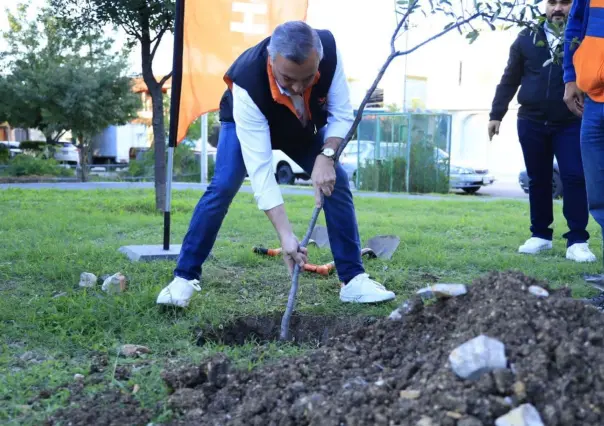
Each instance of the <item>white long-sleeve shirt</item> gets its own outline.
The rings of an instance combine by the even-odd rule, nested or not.
[[[272,152],[270,131],[267,119],[244,89],[233,83],[232,87],[233,101],[233,115],[236,126],[236,132],[241,145],[243,159],[249,176],[256,201],[259,209],[266,211],[283,204],[283,198],[275,177],[272,164]],[[337,54],[337,63],[334,76],[327,97],[327,108],[328,114],[325,138],[335,137],[344,138],[351,127],[354,120],[353,110],[350,102],[349,89],[342,63],[342,59],[338,49]],[[280,86],[281,93],[286,93]]]

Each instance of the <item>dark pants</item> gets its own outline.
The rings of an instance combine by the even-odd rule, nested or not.
[[[518,134],[523,153],[529,181],[529,192],[531,227],[532,236],[552,241],[553,231],[550,227],[554,220],[553,213],[552,187],[554,154],[557,160],[563,187],[563,213],[568,225],[569,231],[564,236],[567,240],[567,246],[577,243],[586,242],[589,238],[587,227],[589,214],[588,210],[586,188],[582,162],[580,138],[581,122],[558,126],[548,125],[525,119],[519,118],[518,123]]]
[[[604,103],[597,103],[586,97],[581,132],[581,145],[589,205],[589,210],[593,217],[600,226],[604,228]]]
[[[199,279],[201,275],[202,265],[211,251],[224,218],[234,197],[240,188],[246,175],[246,170],[234,123],[222,123],[219,138],[214,177],[195,208],[188,230],[184,239],[180,254],[174,274],[185,279]],[[332,195],[324,199],[324,211],[331,248],[340,280],[345,283],[364,272],[361,256],[360,241],[352,195],[349,186],[347,174],[339,164],[336,169],[336,184]],[[306,149],[286,153],[310,175],[316,158],[323,144],[323,133],[319,132],[312,145]]]

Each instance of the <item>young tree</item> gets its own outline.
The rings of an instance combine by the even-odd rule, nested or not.
[[[173,29],[175,0],[49,0],[56,14],[73,23],[75,28],[84,27],[92,27],[99,28],[109,24],[123,29],[129,38],[130,47],[138,44],[141,50],[141,65],[143,79],[151,95],[153,116],[152,123],[154,137],[155,171],[156,209],[163,209],[165,203],[166,169],[166,136],[165,131],[162,88],[171,74],[165,76],[158,80],[153,72],[153,62],[158,48],[165,34]]]
[[[500,21],[509,22],[508,29],[515,25],[522,27],[534,28],[535,21],[541,14],[538,9],[539,0],[528,6],[524,0],[517,0],[513,2],[498,0],[474,1],[461,1],[454,4],[449,0],[397,0],[395,4],[395,12],[397,20],[397,25],[390,40],[390,52],[360,105],[352,126],[336,152],[336,163],[344,149],[355,133],[360,122],[365,108],[392,61],[399,57],[407,55],[450,32],[455,30],[462,34],[473,44],[484,28],[496,30],[495,22]],[[409,29],[409,19],[411,15],[420,13],[425,17],[438,14],[446,16],[451,20],[441,31],[437,31],[431,36],[412,47],[399,50],[396,43],[399,38]],[[289,333],[289,323],[295,306],[300,270],[300,266],[296,265],[293,272],[292,281],[285,312],[282,318],[280,333],[280,340],[287,340]],[[307,246],[322,207],[315,207],[306,233],[300,245],[303,248]]]
[[[88,30],[84,36],[75,38],[71,29],[63,26],[48,10],[43,10],[36,21],[27,24],[26,7],[20,7],[17,16],[9,15],[11,29],[7,36],[11,49],[6,55],[9,59],[6,74],[0,81],[0,92],[8,94],[0,110],[0,118],[4,118],[14,126],[39,129],[46,135],[47,140],[58,139],[65,131],[70,130],[77,140],[80,148],[83,179],[86,179],[86,164],[88,157],[88,148],[91,138],[110,125],[125,124],[136,115],[140,102],[132,90],[131,81],[123,72],[126,67],[125,56],[111,51],[111,41],[104,38],[100,33]]]

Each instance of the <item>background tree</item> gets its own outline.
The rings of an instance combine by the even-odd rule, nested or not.
[[[83,180],[86,176],[89,143],[94,135],[99,133],[108,126],[125,124],[135,117],[140,104],[139,98],[133,92],[130,78],[124,75],[126,56],[112,51],[112,42],[97,31],[86,30],[86,34],[75,34],[73,28],[56,19],[49,10],[42,10],[35,21],[28,23],[25,6],[19,6],[17,15],[9,15],[11,29],[6,35],[10,48],[3,56],[9,60],[4,75],[0,80],[0,92],[8,94],[0,107],[0,118],[9,121],[13,126],[38,129],[44,133],[48,141],[57,140],[69,129],[80,147]]]
[[[170,78],[171,73],[159,79],[153,74],[153,62],[158,48],[165,34],[173,30],[175,0],[49,0],[57,16],[65,18],[77,28],[85,27],[92,28],[101,28],[107,25],[112,25],[121,28],[128,37],[128,46],[132,47],[138,44],[141,50],[141,59],[142,77],[151,95],[153,116],[152,121],[155,161],[155,177],[156,205],[157,209],[163,209],[165,201],[166,171],[166,134],[164,120],[163,97],[162,88],[165,82]]]

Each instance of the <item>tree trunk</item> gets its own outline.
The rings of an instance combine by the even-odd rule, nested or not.
[[[166,193],[166,135],[164,122],[163,95],[161,88],[156,82],[156,87],[150,90],[152,101],[152,107],[153,115],[152,119],[154,152],[155,158],[155,173],[156,209],[163,211],[165,207]]]
[[[82,182],[88,182],[88,147],[89,145],[83,136],[79,136],[78,138],[80,145],[80,178]],[[76,172],[77,174],[77,169]]]
[[[155,180],[156,209],[164,211],[166,195],[166,135],[164,122],[163,99],[162,87],[156,79],[153,73],[152,66],[153,56],[151,53],[151,47],[152,43],[147,22],[142,29],[141,47],[142,65],[142,71],[143,79],[150,93],[152,101],[152,116],[153,140],[155,159],[154,182]]]

